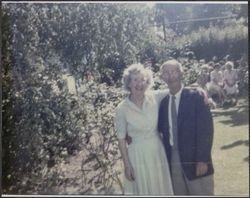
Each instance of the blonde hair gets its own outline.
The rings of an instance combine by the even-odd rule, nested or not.
[[[202,70],[207,69],[205,70],[209,71],[209,65],[208,64],[204,64],[199,68]]]
[[[131,76],[136,73],[140,73],[144,75],[147,79],[147,89],[150,89],[153,85],[154,81],[153,80],[153,75],[151,70],[147,68],[145,68],[142,64],[138,63],[134,64],[132,64],[127,67],[124,71],[123,73],[122,80],[123,86],[125,90],[130,91],[129,84],[131,80]]]
[[[226,69],[228,66],[231,66],[232,70],[234,67],[234,63],[231,61],[227,61],[225,64]]]

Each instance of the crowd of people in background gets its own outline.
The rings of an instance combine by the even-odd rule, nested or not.
[[[186,82],[188,86],[193,87],[198,87],[202,88],[203,93],[207,99],[211,109],[218,108],[225,108],[237,105],[238,97],[245,87],[244,86],[244,79],[248,78],[248,70],[244,69],[248,67],[246,67],[247,61],[243,55],[241,59],[233,61],[228,54],[220,60],[215,55],[212,60],[206,62],[205,59],[197,60],[195,56],[189,57],[186,59],[178,59],[182,64],[186,74],[190,73],[190,69],[195,70],[196,72],[195,78]],[[144,65],[151,67],[153,62],[146,60]],[[188,78],[187,74],[185,78]]]
[[[199,64],[199,70],[195,84],[194,83],[190,85],[196,87],[198,86],[203,89],[204,93],[208,99],[209,104],[212,109],[220,107],[224,108],[234,106],[237,104],[238,100],[240,84],[240,78],[242,78],[241,69],[240,69],[244,63],[240,60],[236,61],[229,60],[229,55],[228,55],[220,61],[216,56],[210,61],[206,63],[204,59],[200,60],[198,64]],[[242,74],[245,75],[247,74]]]

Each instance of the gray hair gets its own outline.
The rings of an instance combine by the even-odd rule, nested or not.
[[[129,84],[131,80],[131,76],[136,73],[142,73],[147,79],[147,85],[148,83],[147,89],[150,89],[153,85],[154,84],[152,71],[150,69],[146,68],[141,64],[140,63],[136,63],[136,64],[129,65],[124,71],[123,73],[122,80],[123,86],[125,90],[130,91]]]
[[[160,68],[160,71],[162,71],[163,67],[167,66],[168,65],[176,65],[181,73],[182,71],[183,73],[183,69],[181,63],[179,62],[175,59],[170,59],[172,60],[169,60],[163,63]]]

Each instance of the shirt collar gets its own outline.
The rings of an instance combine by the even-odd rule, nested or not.
[[[128,95],[125,99],[126,102],[129,107],[139,112],[142,112],[142,109],[141,109],[134,104],[129,98],[129,97]],[[144,96],[143,106],[144,108],[146,101],[147,103],[148,98],[146,93]]]
[[[180,97],[181,94],[184,87],[183,83],[182,85],[181,83],[181,89],[174,95],[170,94],[171,97],[174,96],[177,98]]]

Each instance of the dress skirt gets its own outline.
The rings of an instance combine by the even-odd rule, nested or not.
[[[169,166],[161,139],[155,134],[153,134],[148,137],[143,137],[133,138],[132,142],[128,148],[128,154],[134,170],[135,176],[135,181],[128,181],[124,175],[124,185],[125,195],[173,195],[173,192],[171,178],[169,170]]]

